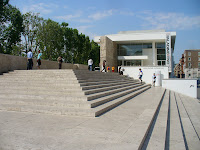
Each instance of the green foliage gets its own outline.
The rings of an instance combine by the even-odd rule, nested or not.
[[[0,37],[0,52],[9,54],[12,53],[12,46],[15,45],[16,45],[16,43],[21,41],[21,33],[23,30],[22,24],[23,20],[21,13],[18,9],[7,3],[10,1],[6,0],[0,0]]]
[[[37,54],[37,50],[41,50],[43,59],[51,60],[56,61],[59,56],[62,56],[65,62],[72,63],[87,64],[88,59],[92,58],[94,62],[94,66],[98,66],[100,57],[99,51],[100,49],[98,45],[94,41],[90,41],[89,37],[79,32],[77,29],[69,28],[67,23],[64,22],[60,24],[50,19],[46,20],[40,17],[38,13],[29,12],[23,15],[21,15],[20,11],[16,8],[10,5],[8,0],[0,0],[0,53],[4,53],[21,56],[25,56],[24,52],[31,48],[35,58]],[[20,36],[23,35],[23,38]]]

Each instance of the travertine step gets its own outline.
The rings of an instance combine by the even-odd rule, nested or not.
[[[132,124],[130,124],[126,131],[120,138],[118,142],[120,143],[124,143],[125,142],[128,144],[134,144],[131,146],[135,148],[133,149],[141,149],[142,146],[153,120],[156,113],[157,108],[158,108],[164,94],[165,90],[161,88],[157,89],[158,88],[152,88],[141,94],[136,97],[137,98],[131,99],[135,102],[131,109],[135,110],[135,114],[132,115],[136,117],[137,118],[133,118],[133,120]],[[159,94],[158,92],[159,90]]]
[[[96,72],[67,70],[32,70],[28,71],[24,70],[15,71],[7,75],[3,75],[0,79],[1,83],[0,88],[0,98],[1,104],[0,109],[3,110],[19,111],[28,112],[33,112],[48,113],[57,114],[93,116],[97,116],[111,109],[133,97],[145,91],[150,88],[150,85],[142,84],[137,81],[130,78],[124,77],[117,74]]]
[[[174,94],[179,110],[182,123],[182,128],[183,126],[182,132],[184,132],[185,137],[185,141],[187,141],[187,145],[188,149],[192,149],[197,150],[200,148],[200,141],[199,136],[197,132],[198,129],[193,125],[193,122],[190,117],[185,108],[183,103],[181,99],[177,93],[174,93]]]
[[[165,149],[166,134],[167,126],[168,113],[169,99],[169,90],[166,90],[165,94],[162,101],[161,105],[159,109],[158,115],[156,116],[155,125],[153,125],[153,130],[150,137],[147,138],[149,138],[147,143],[143,143],[146,144],[143,148],[143,149],[152,150],[158,150]]]
[[[105,87],[97,88],[99,89],[95,88],[95,89],[84,90],[85,95],[90,95],[91,94],[98,93],[106,91],[114,90],[115,88],[115,90],[118,89],[122,89],[123,91],[124,86],[132,88],[130,87],[137,87],[137,86],[142,84],[138,83],[128,83],[125,85],[117,85]]]
[[[185,146],[184,140],[181,127],[179,116],[179,109],[178,111],[176,101],[175,99],[174,92],[171,91],[170,94],[170,105],[171,103],[170,108],[170,135],[169,148],[171,149],[182,150],[186,149]]]
[[[123,91],[128,90],[131,88],[136,88],[137,90],[138,86],[136,85],[130,85],[132,86],[127,86],[122,88],[116,89],[111,90],[98,93],[91,94],[87,96],[88,100],[91,100],[102,97],[113,94]]]
[[[127,95],[130,94],[131,94],[136,91],[144,88],[148,88],[150,86],[146,85],[144,85],[137,88],[133,88],[125,91],[118,92],[117,94],[114,94],[102,97],[95,99],[93,99],[89,101],[91,105],[92,109],[94,107],[96,107],[100,105],[116,99]]]

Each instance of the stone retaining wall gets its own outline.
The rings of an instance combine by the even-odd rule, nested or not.
[[[17,70],[26,70],[27,68],[27,59],[26,57],[16,56],[4,54],[0,54],[0,74],[10,71]],[[42,64],[40,68],[43,69],[59,69],[58,62],[54,61],[42,60]],[[62,69],[84,69],[84,70],[88,68],[87,65],[77,64],[63,63],[62,65]],[[37,69],[36,65],[37,63],[36,59],[34,59],[33,62],[33,69]]]

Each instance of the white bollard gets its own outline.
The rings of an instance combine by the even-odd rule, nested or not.
[[[161,86],[161,71],[156,71],[155,74],[156,75],[156,79],[155,86]]]

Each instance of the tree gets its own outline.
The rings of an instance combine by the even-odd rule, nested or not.
[[[45,19],[41,27],[40,26],[36,40],[40,48],[41,50],[42,48],[43,58],[46,59],[53,60],[57,60],[57,58],[59,55],[63,55],[64,51],[64,39],[61,26],[57,22],[53,21],[50,19],[46,20]]]
[[[9,54],[12,53],[12,46],[14,45],[21,40],[21,33],[23,30],[22,24],[23,20],[22,16],[20,12],[17,8],[12,6],[9,4],[9,0],[0,0],[0,37],[0,52]]]
[[[36,42],[36,38],[39,31],[39,27],[42,26],[43,20],[43,18],[41,17],[39,17],[39,13],[35,13],[29,12],[23,15],[23,24],[24,30],[22,34],[23,34],[25,41],[25,47],[27,52],[29,48],[33,50],[34,51],[38,50],[37,49],[37,48],[39,41]]]

